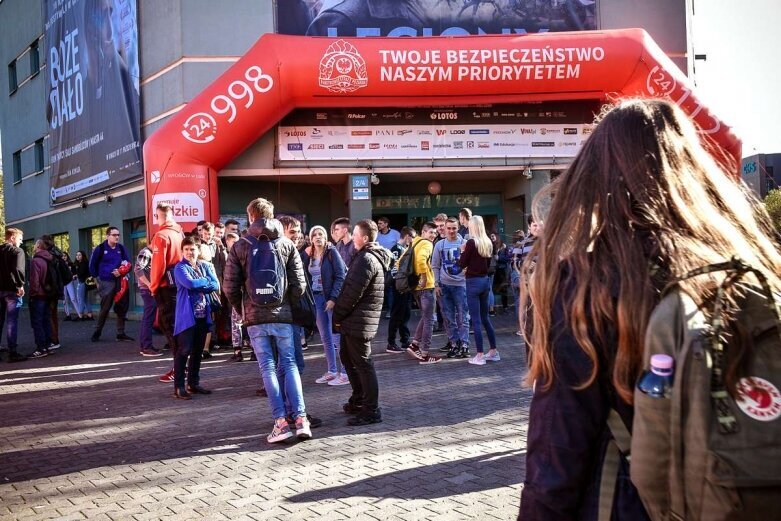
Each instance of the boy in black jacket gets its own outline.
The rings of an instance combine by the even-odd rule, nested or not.
[[[333,330],[341,334],[341,344],[340,357],[353,390],[353,394],[343,408],[346,413],[357,415],[348,421],[349,425],[359,426],[382,422],[382,417],[378,402],[378,381],[371,357],[371,341],[376,335],[381,315],[384,294],[385,274],[390,268],[392,259],[390,252],[375,242],[378,231],[376,224],[369,220],[361,220],[355,226],[352,237],[356,253],[348,271],[340,294],[333,310]]]

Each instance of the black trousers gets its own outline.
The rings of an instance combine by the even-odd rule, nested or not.
[[[346,335],[342,332],[340,343],[340,357],[353,391],[348,403],[363,407],[363,415],[379,414],[378,399],[378,382],[371,355],[371,341]]]
[[[174,362],[174,382],[175,388],[183,388],[185,381],[185,369],[186,367],[187,383],[190,386],[198,386],[200,381],[199,374],[206,338],[209,328],[205,318],[197,319],[194,326],[183,331],[176,335],[177,346]]]
[[[410,332],[407,324],[410,318],[411,312],[411,293],[402,294],[398,292],[393,287],[393,304],[391,310],[391,315],[388,326],[388,344],[395,343],[396,336],[398,331],[402,347],[406,346],[410,340]]]
[[[176,303],[176,286],[166,286],[164,287],[159,287],[154,297],[158,307],[158,325],[165,336],[169,347],[175,355],[176,351],[176,341],[174,337],[174,323]]]
[[[114,302],[115,295],[120,291],[122,281],[118,278],[112,281],[98,280],[98,289],[100,297],[100,310],[95,329],[98,334],[101,333],[106,322],[109,312],[113,308],[117,316],[117,334],[124,334],[126,315],[129,308],[129,295],[130,289],[127,290],[117,303]]]

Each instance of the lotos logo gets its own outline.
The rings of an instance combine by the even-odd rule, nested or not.
[[[341,38],[329,46],[319,64],[319,85],[331,92],[338,93],[346,93],[353,92],[368,85],[366,63],[354,46]]]
[[[764,379],[756,377],[743,378],[739,381],[738,388],[738,397],[737,404],[744,413],[753,419],[766,422],[776,420],[781,414],[781,394],[776,386]]]
[[[155,209],[160,202],[164,202],[170,204],[173,208],[174,216],[185,222],[195,222],[204,219],[204,201],[195,193],[164,193],[162,194],[157,194],[153,197],[152,206]]]

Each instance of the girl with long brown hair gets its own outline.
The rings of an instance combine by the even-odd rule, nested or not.
[[[605,419],[613,407],[631,431],[633,387],[641,373],[645,334],[649,317],[666,283],[697,267],[728,260],[736,254],[765,274],[773,290],[781,291],[781,261],[765,210],[731,172],[737,169],[718,162],[703,147],[694,125],[676,105],[662,100],[630,100],[608,110],[567,171],[553,183],[553,201],[545,221],[545,232],[533,249],[538,261],[529,284],[532,304],[531,361],[527,382],[534,386],[527,442],[526,476],[519,518],[525,521],[556,519],[596,519],[601,468],[609,436]],[[615,491],[612,519],[648,519],[629,477],[626,462],[622,462]],[[680,286],[704,304],[713,296],[722,273],[688,279]]]

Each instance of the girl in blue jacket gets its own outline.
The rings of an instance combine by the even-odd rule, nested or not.
[[[204,388],[199,385],[199,371],[206,337],[212,323],[208,294],[214,291],[219,291],[219,283],[211,263],[199,261],[200,241],[194,237],[186,237],[182,243],[182,260],[174,267],[174,276],[177,288],[177,295],[174,333],[176,340],[176,349],[174,357],[174,374],[175,398],[189,400],[192,394],[211,394],[210,390]],[[185,366],[187,370],[187,388],[185,388]]]
[[[314,226],[309,233],[310,241],[312,245],[303,252],[302,259],[305,274],[314,294],[317,326],[323,344],[328,367],[326,373],[315,381],[318,383],[324,383],[330,385],[347,385],[349,381],[343,367],[339,372],[339,348],[340,336],[332,331],[332,311],[343,284],[347,268],[337,250],[328,242],[326,229],[321,226]]]

